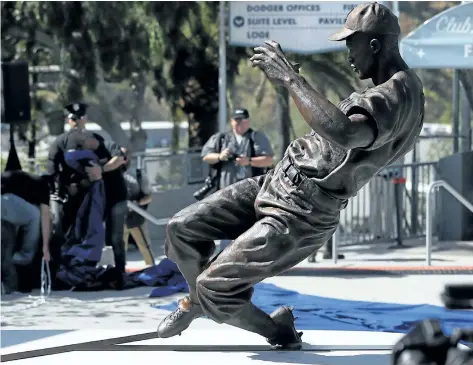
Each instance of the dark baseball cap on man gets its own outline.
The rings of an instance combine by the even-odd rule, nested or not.
[[[249,111],[243,108],[238,108],[234,110],[232,114],[232,119],[237,120],[249,119]]]
[[[368,33],[380,35],[400,35],[400,27],[398,19],[386,6],[373,2],[375,3],[364,3],[359,5],[350,12],[347,17],[345,23],[344,28],[340,31],[332,35],[328,40],[337,41],[342,41],[357,32]]]

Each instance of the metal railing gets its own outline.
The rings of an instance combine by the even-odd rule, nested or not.
[[[346,208],[341,212],[338,239],[338,246],[349,246],[381,242],[397,242],[401,247],[403,240],[423,237],[425,233],[425,209],[427,198],[427,188],[429,183],[437,178],[436,162],[426,162],[392,166],[384,170],[359,191],[357,195],[350,200]]]
[[[468,209],[473,213],[473,204],[471,203],[464,197],[453,188],[453,187],[443,180],[439,180],[433,182],[429,185],[427,194],[426,213],[426,265],[429,266],[431,265],[432,248],[433,234],[433,211],[432,206],[433,202],[433,198],[435,191],[442,187],[444,188],[455,198],[464,206]]]
[[[437,162],[424,162],[399,165],[393,165],[383,171],[359,191],[357,195],[350,200],[345,210],[341,212],[339,227],[333,237],[333,263],[338,263],[338,250],[343,247],[365,244],[397,242],[401,248],[404,239],[419,238],[425,236],[426,222],[426,212],[428,184],[437,177]]]
[[[167,225],[167,224],[169,220],[168,218],[159,219],[155,217],[149,213],[145,210],[141,208],[136,204],[130,201],[127,201],[127,204],[128,208],[134,211],[152,223],[158,226]]]
[[[427,188],[429,183],[437,179],[435,162],[428,162],[391,166],[383,171],[360,190],[356,197],[350,199],[348,206],[341,212],[338,245],[343,246],[389,242],[396,242],[401,245],[404,239],[419,238],[424,237],[426,220],[425,211],[427,199]],[[208,165],[202,161],[199,153],[191,150],[180,150],[173,152],[169,150],[141,153],[133,156],[131,170],[139,167],[149,179],[153,192],[158,192],[181,189],[191,184],[202,183],[208,174]],[[39,174],[44,173],[43,161],[37,161],[24,163],[24,169]],[[173,216],[175,212],[163,207],[163,216]],[[399,177],[405,178],[403,182],[399,184]]]
[[[208,164],[203,162],[199,152],[191,150],[180,149],[174,152],[168,149],[162,151],[133,154],[131,162],[131,170],[139,166],[147,176],[154,191],[161,191],[175,189],[180,189],[185,185],[203,183],[208,174]],[[46,159],[23,159],[21,162],[24,171],[40,175],[46,173]]]

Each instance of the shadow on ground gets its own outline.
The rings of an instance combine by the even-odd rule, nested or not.
[[[35,331],[27,330],[1,330],[1,348],[3,348],[28,342],[43,339],[48,337],[60,335],[66,333],[71,332],[71,330],[33,330]]]
[[[364,354],[351,356],[347,355],[334,356],[327,352],[327,355],[323,355],[309,352],[260,352],[253,355],[249,356],[252,360],[265,361],[273,363],[312,365],[389,365],[391,359],[390,354]]]

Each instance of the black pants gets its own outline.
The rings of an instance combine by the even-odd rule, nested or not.
[[[106,229],[105,234],[106,244],[113,248],[115,264],[116,268],[123,273],[125,272],[126,260],[126,252],[123,238],[124,236],[124,227],[128,210],[126,201],[120,201],[122,202],[117,202],[112,205],[106,215],[105,226]]]
[[[322,246],[332,235],[338,226],[340,211],[348,203],[344,200],[335,199],[326,193],[312,180],[305,178],[286,158],[266,175],[241,181],[215,193],[181,211],[172,218],[167,227],[166,256],[177,264],[189,285],[191,299],[201,305],[206,315],[219,323],[226,322],[237,315],[251,299],[254,285],[266,278],[277,275],[293,267]],[[209,264],[209,260],[215,249],[214,240],[233,239],[233,243],[226,248]]]

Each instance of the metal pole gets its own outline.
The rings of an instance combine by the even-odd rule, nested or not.
[[[461,127],[461,134],[462,138],[461,143],[461,152],[466,152],[471,150],[471,135],[472,137],[471,130],[471,113],[469,101],[466,94],[466,90],[462,83],[461,92],[461,114],[462,118]]]
[[[227,128],[226,95],[226,52],[225,11],[225,1],[220,1],[220,6],[219,17],[220,21],[219,26],[219,89],[219,132],[225,132]]]
[[[435,189],[439,189],[441,187],[445,188],[455,199],[472,212],[473,212],[473,204],[466,199],[466,198],[456,191],[453,187],[443,180],[431,182],[427,190],[426,215],[426,265],[429,266],[431,265],[431,255],[433,235],[433,214],[434,208],[432,199]]]
[[[418,185],[418,171],[421,167],[413,165],[411,172],[411,195],[412,199],[411,206],[411,230],[412,228],[411,234],[416,236],[418,228],[417,226],[418,212],[418,200],[419,196]],[[413,149],[413,156],[412,161],[413,163],[417,162],[417,142],[416,142]]]
[[[453,123],[452,129],[453,133],[453,153],[458,153],[459,149],[459,88],[459,76],[458,71],[459,70],[455,69],[453,75],[453,119],[452,123]]]
[[[335,265],[338,261],[338,253],[339,235],[339,228],[337,228],[337,229],[333,235],[332,240],[332,256],[333,262]]]
[[[402,213],[401,209],[402,197],[401,192],[402,186],[399,182],[399,181],[394,184],[395,211],[396,209],[396,239],[397,243],[395,247],[396,248],[402,248],[404,247],[403,243],[402,220]]]
[[[134,203],[130,201],[127,201],[127,207],[132,210],[134,211],[152,223],[159,226],[166,225],[168,225],[167,224],[169,220],[168,218],[160,219],[157,218],[152,215],[145,210],[144,210]]]
[[[473,146],[472,135],[470,109],[469,101],[466,95],[466,90],[464,86],[462,88],[462,138],[463,136],[462,143],[462,147],[461,151],[464,152],[472,150]],[[471,2],[471,1],[462,1],[461,4],[465,4]]]
[[[393,1],[392,4],[392,11],[395,16],[399,18],[400,16],[399,6],[399,2],[397,1]]]
[[[433,230],[433,206],[432,202],[435,189],[437,184],[435,182],[430,184],[427,192],[426,213],[426,265],[431,267],[431,252],[432,248]]]
[[[142,157],[143,156],[139,155],[137,157],[137,169],[142,170],[143,166],[142,165]]]

